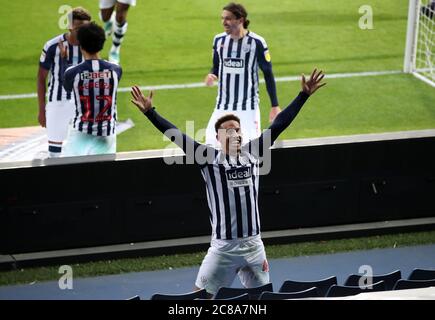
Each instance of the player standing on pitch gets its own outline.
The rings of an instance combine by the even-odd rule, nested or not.
[[[230,3],[224,7],[221,18],[224,32],[215,36],[213,42],[213,66],[210,73],[205,78],[206,85],[210,86],[218,79],[218,92],[215,109],[209,121],[206,132],[206,144],[218,146],[215,136],[214,125],[217,119],[228,113],[234,113],[240,118],[243,130],[243,137],[247,141],[257,138],[261,132],[261,125],[259,103],[259,81],[258,68],[260,68],[263,72],[272,107],[269,116],[271,122],[280,111],[269,50],[264,38],[247,29],[249,25],[247,10],[240,4]]]
[[[79,65],[67,69],[64,74],[64,87],[67,92],[73,91],[76,101],[76,109],[75,114],[64,152],[65,156],[74,156],[116,153],[116,130],[117,108],[117,89],[122,73],[121,67],[116,64],[100,59],[99,53],[103,48],[105,40],[105,34],[103,28],[92,22],[81,27],[78,31],[78,38],[85,61]]]
[[[136,5],[136,0],[99,0],[100,13],[100,17],[104,23],[104,29],[106,33],[106,37],[112,36],[112,44],[111,48],[109,52],[109,61],[118,64],[120,63],[120,52],[121,44],[127,31],[128,24],[127,21],[127,15],[129,7]],[[113,12],[116,11],[116,14]]]
[[[77,38],[77,30],[82,25],[91,21],[91,15],[84,9],[79,7],[74,9],[68,15],[69,31],[50,40],[45,44],[41,54],[37,79],[37,91],[39,107],[38,121],[41,126],[47,128],[48,144],[49,157],[59,157],[61,154],[63,142],[67,135],[68,125],[74,113],[74,96],[66,92],[63,88],[62,70],[65,70],[66,65],[77,65],[83,61],[82,55]],[[46,88],[46,80],[49,75],[48,92]]]
[[[132,101],[151,122],[158,129],[179,146],[189,156],[194,155],[195,163],[200,167],[203,178],[205,182],[212,229],[211,245],[200,267],[195,284],[196,290],[205,288],[210,296],[215,294],[221,286],[230,286],[237,274],[245,287],[255,287],[269,283],[269,268],[264,247],[260,233],[260,219],[258,205],[260,167],[262,159],[262,153],[266,151],[283,131],[290,125],[310,95],[326,83],[321,83],[324,74],[315,70],[307,81],[303,75],[301,83],[302,90],[289,106],[279,113],[268,129],[257,138],[242,146],[241,141],[241,132],[242,128],[239,118],[233,114],[226,114],[215,122],[215,135],[222,145],[222,150],[198,143],[183,133],[172,124],[157,113],[152,106],[152,92],[146,98],[137,86],[132,88]]]

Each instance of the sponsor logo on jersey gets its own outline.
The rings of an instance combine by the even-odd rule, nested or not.
[[[269,51],[265,52],[265,59],[268,63],[269,62],[271,61],[271,57]]]
[[[80,74],[80,79],[83,80],[88,80],[103,79],[107,79],[111,78],[111,71],[91,72],[86,71]]]
[[[225,58],[224,61],[224,66],[230,68],[243,68],[244,66],[244,60],[239,58]]]
[[[251,171],[251,167],[242,167],[240,168],[230,169],[226,171],[228,181],[229,180],[236,180],[249,178],[252,176]]]
[[[251,178],[252,176],[251,167],[242,167],[240,168],[230,169],[226,171],[227,178],[228,182],[229,187],[237,187],[248,186],[252,184]]]

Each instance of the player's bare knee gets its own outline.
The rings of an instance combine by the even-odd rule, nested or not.
[[[115,7],[110,7],[112,8],[101,9],[101,17],[103,21],[104,22],[105,22],[109,21],[113,12],[114,8]]]
[[[121,24],[125,23],[127,18],[127,14],[129,7],[129,5],[123,4],[118,2],[116,5],[116,16],[115,18],[118,23]]]

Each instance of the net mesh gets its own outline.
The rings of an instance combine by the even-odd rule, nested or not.
[[[420,4],[418,28],[415,63],[415,72],[425,77],[430,81],[435,82],[435,6],[435,0],[421,0]]]

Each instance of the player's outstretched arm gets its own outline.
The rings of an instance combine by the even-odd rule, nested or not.
[[[324,75],[322,71],[317,71],[317,69],[314,69],[308,81],[306,79],[304,74],[302,74],[301,84],[302,88],[302,91],[309,95],[312,95],[320,88],[327,84],[325,83],[321,83],[321,82],[324,77]]]
[[[148,96],[146,98],[143,94],[138,86],[133,86],[131,92],[133,99],[131,99],[131,102],[137,106],[142,113],[145,113],[152,108],[152,101],[154,93],[153,89],[150,91]]]
[[[202,144],[200,144],[180,131],[176,126],[164,118],[155,111],[153,107],[153,100],[154,92],[151,90],[147,97],[143,94],[138,86],[133,86],[131,92],[132,97],[131,102],[136,105],[141,112],[148,118],[155,127],[169,138],[173,142],[183,149],[184,152],[190,151],[192,150],[191,146],[193,146],[193,150],[196,150]]]
[[[295,118],[308,98],[320,88],[327,84],[321,82],[324,76],[323,72],[316,69],[314,69],[309,79],[306,79],[305,75],[302,75],[301,81],[301,85],[302,89],[298,96],[293,100],[294,101],[280,113],[277,116],[269,128],[270,130],[272,144],[276,140],[280,133],[286,129],[291,123]]]

